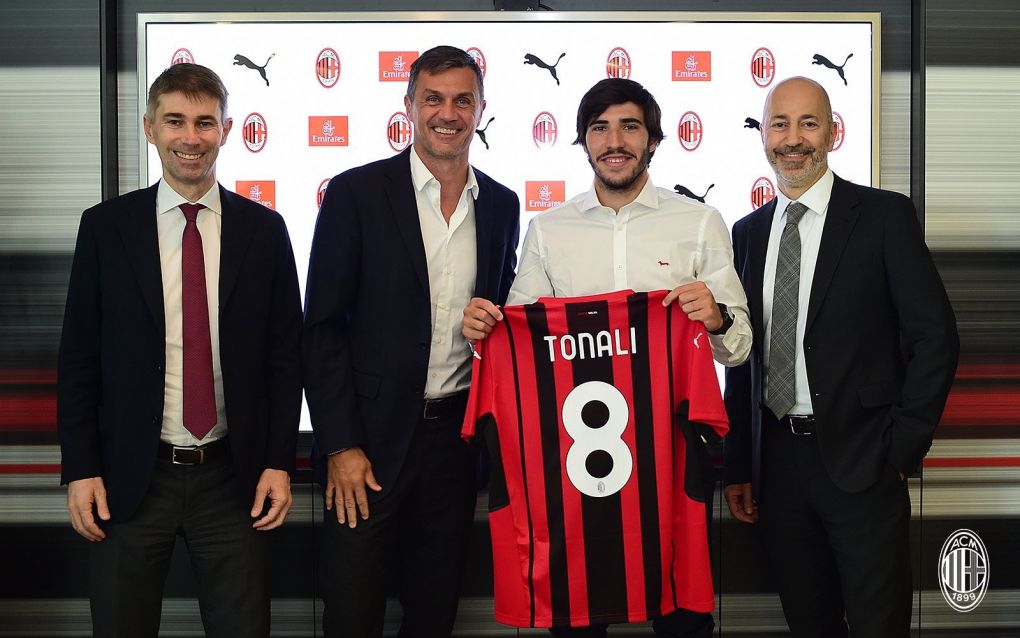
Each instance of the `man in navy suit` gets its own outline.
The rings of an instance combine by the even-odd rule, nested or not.
[[[461,312],[474,295],[504,302],[513,279],[519,226],[519,204],[515,194],[468,164],[468,151],[485,105],[481,73],[470,54],[442,45],[423,53],[413,65],[404,104],[414,124],[414,145],[397,156],[350,170],[331,179],[321,206],[313,240],[306,292],[304,351],[305,381],[316,446],[313,456],[325,489],[326,518],[322,554],[324,625],[326,636],[381,636],[386,589],[396,571],[403,614],[401,635],[434,638],[450,634],[455,619],[461,574],[475,503],[475,454],[459,436],[470,378],[470,349],[460,333]]]
[[[177,535],[185,537],[196,578],[203,624],[208,636],[269,636],[270,617],[266,531],[283,523],[291,503],[289,472],[293,469],[301,397],[299,348],[301,327],[300,296],[291,244],[281,215],[219,187],[215,175],[217,153],[231,131],[226,88],[214,71],[192,64],[179,64],[164,71],[151,86],[143,122],[146,137],[159,153],[164,174],[157,184],[94,206],[82,215],[70,280],[58,364],[58,429],[62,454],[62,481],[68,484],[68,509],[74,530],[90,541],[90,592],[95,636],[156,636],[159,628],[162,592]]]
[[[913,204],[904,195],[852,184],[831,173],[826,161],[836,133],[828,95],[818,83],[803,77],[779,82],[766,99],[761,128],[766,157],[774,168],[780,192],[776,198],[733,226],[735,264],[747,294],[754,335],[750,362],[727,371],[726,402],[732,426],[726,441],[726,498],[733,517],[759,526],[787,620],[794,637],[826,638],[844,636],[907,638],[910,627],[912,590],[909,545],[910,506],[906,477],[917,469],[929,448],[955,373],[959,346],[954,316],[942,283],[924,241]]]

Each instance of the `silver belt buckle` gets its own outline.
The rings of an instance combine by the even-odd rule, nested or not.
[[[438,415],[430,416],[430,406],[436,406],[442,399],[424,399],[422,417],[425,420],[434,420],[439,418]]]
[[[177,465],[191,465],[202,464],[204,461],[204,454],[205,450],[203,447],[191,448],[185,447],[171,446],[171,463]],[[199,456],[197,461],[182,461],[177,458],[178,451],[184,451],[197,452]]]
[[[790,432],[795,436],[811,436],[814,432],[798,432],[794,424],[799,421],[804,422],[809,422],[813,420],[813,417],[803,416],[794,416],[788,415],[786,417],[789,421]]]

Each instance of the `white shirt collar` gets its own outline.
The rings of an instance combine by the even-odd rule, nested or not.
[[[161,178],[158,185],[156,204],[158,214],[163,214],[177,210],[180,204],[189,202],[188,200],[175,191],[165,180]],[[216,214],[221,215],[222,211],[218,183],[214,182],[212,186],[196,203],[201,204]]]
[[[432,181],[438,182],[435,177],[420,158],[412,144],[410,155],[410,163],[412,179],[415,189],[420,192]],[[473,168],[469,164],[465,190],[471,190],[472,199],[477,200],[479,187]]]
[[[834,181],[834,174],[828,167],[820,179],[796,200],[806,206],[817,215],[824,216],[827,211]],[[786,208],[792,200],[778,190],[776,215],[780,216],[785,213]]]
[[[658,192],[649,175],[644,185],[641,190],[632,202],[628,203],[625,207],[631,206],[636,203],[651,209],[658,209],[660,204]],[[599,208],[605,208],[598,198],[593,180],[593,182],[581,203],[581,211],[584,212]]]

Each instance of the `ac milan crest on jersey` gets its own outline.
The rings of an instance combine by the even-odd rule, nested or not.
[[[706,613],[714,608],[705,523],[705,497],[698,456],[705,453],[701,438],[725,434],[728,425],[710,349],[701,347],[705,327],[662,301],[667,291],[640,293],[621,291],[589,297],[544,299],[532,305],[504,307],[504,319],[479,347],[463,430],[468,439],[481,427],[492,454],[489,504],[495,578],[495,616],[498,621],[520,627],[583,626],[600,623],[645,621],[682,607]]]
[[[845,122],[843,118],[839,113],[834,111],[832,114],[835,128],[832,151],[837,151],[842,146],[845,136]]]
[[[688,151],[693,151],[698,148],[702,140],[703,134],[703,126],[700,117],[692,111],[688,111],[682,115],[678,127],[678,137],[683,148]]]
[[[379,51],[379,81],[388,82],[405,82],[409,80],[410,76],[410,68],[420,55],[417,51]]]
[[[348,146],[348,116],[334,115],[336,116],[308,116],[308,146]]]
[[[170,64],[173,65],[184,63],[196,63],[192,54],[187,48],[179,48],[174,53]]]
[[[627,51],[621,47],[616,47],[609,53],[606,64],[606,70],[607,78],[615,78],[628,79],[630,78],[632,66],[631,59]]]
[[[758,86],[763,88],[769,86],[775,77],[776,67],[775,59],[771,51],[764,47],[760,47],[754,54],[751,60],[750,69],[753,81]]]
[[[480,49],[476,47],[471,47],[466,50],[466,53],[472,57],[482,74],[483,79],[486,75],[486,60],[484,55]]]
[[[387,127],[387,140],[392,150],[399,152],[403,150],[412,142],[413,136],[413,131],[411,123],[405,113],[397,112],[390,117]]]
[[[763,176],[757,179],[751,189],[751,198],[752,208],[756,210],[771,200],[775,197],[775,188],[772,182],[769,178]]]
[[[276,206],[275,187],[275,180],[264,180],[244,181],[238,180],[235,185],[235,192],[253,201],[275,210]]]
[[[264,148],[268,138],[267,125],[266,121],[258,112],[253,112],[245,118],[242,130],[244,143],[247,149],[252,152],[259,152]]]
[[[316,200],[317,202],[316,206],[321,207],[323,199],[325,195],[330,179],[331,178],[327,178],[322,181],[318,187],[317,192]]]
[[[565,201],[565,181],[526,181],[526,186],[525,211],[542,211],[550,209],[561,204]]]
[[[321,86],[325,88],[331,88],[336,85],[339,79],[341,70],[340,58],[335,50],[327,47],[321,50],[318,55],[316,61],[316,77]]]
[[[711,81],[711,51],[672,51],[672,81]]]
[[[558,130],[556,121],[552,114],[548,112],[541,112],[536,117],[533,123],[533,127],[532,131],[534,144],[541,149],[549,148],[555,144],[558,136]]]

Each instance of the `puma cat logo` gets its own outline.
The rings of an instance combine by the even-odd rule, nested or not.
[[[755,129],[760,131],[760,125],[759,121],[748,116],[745,120],[744,128],[751,129]]]
[[[265,81],[267,86],[269,86],[269,81],[268,81],[265,69],[269,62],[275,55],[273,52],[266,61],[266,63],[261,66],[257,65],[244,55],[238,54],[234,55],[234,61],[233,65],[240,65],[258,71],[261,76]]]
[[[814,54],[812,65],[820,65],[835,70],[843,81],[845,85],[848,85],[844,72],[844,68],[848,60],[853,57],[853,53],[850,53],[847,57],[842,65],[836,65],[827,58],[819,54]]]
[[[714,183],[708,187],[703,195],[699,196],[695,194],[685,186],[678,184],[674,185],[674,191],[683,196],[693,199],[702,203],[705,203],[705,198],[710,190],[714,187]]]
[[[556,67],[560,61],[565,55],[565,53],[561,53],[557,59],[556,63],[551,66],[536,56],[530,53],[525,54],[524,64],[534,65],[548,70],[558,85],[560,85],[556,70]]]
[[[485,126],[479,129],[476,129],[475,132],[488,151],[489,149],[489,145],[486,139],[485,132],[490,124],[495,118],[494,117],[490,117]]]

